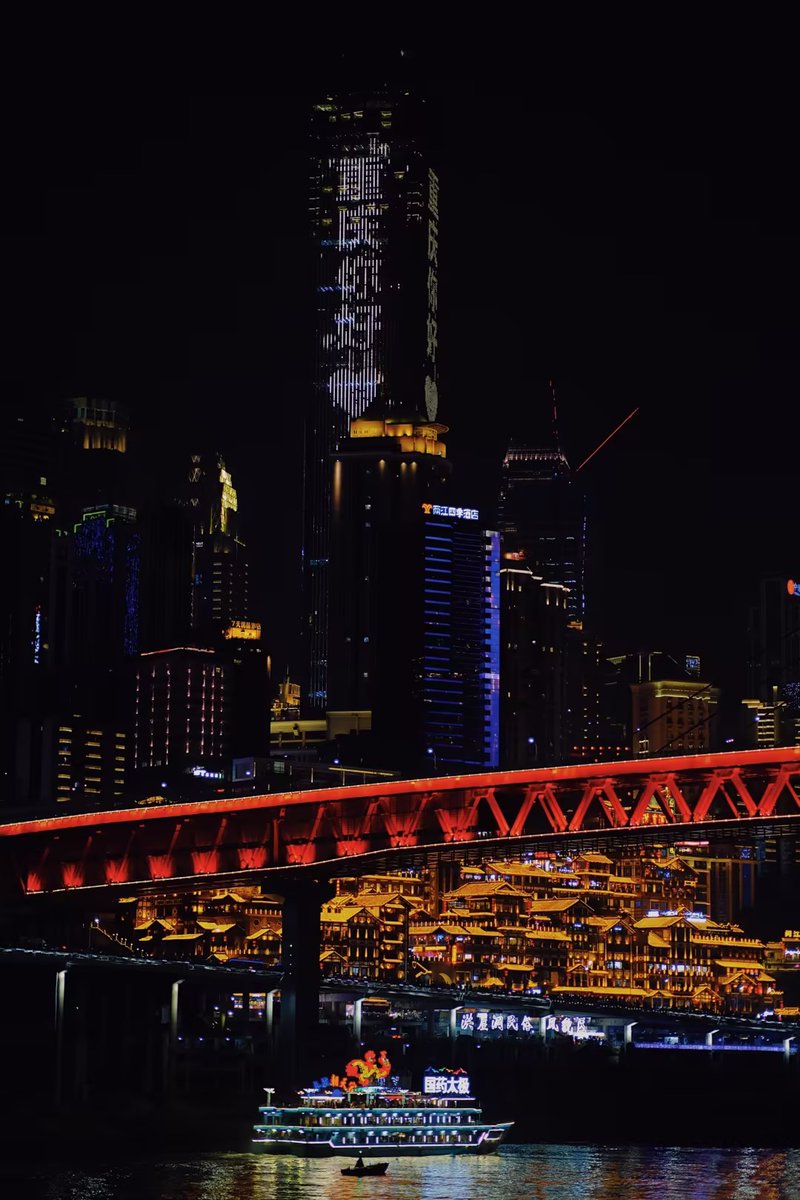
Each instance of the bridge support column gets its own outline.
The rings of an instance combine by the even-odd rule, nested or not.
[[[265,1012],[268,1049],[272,1051],[274,1043],[274,1004],[275,996],[279,994],[279,989],[272,989],[266,993],[265,1008]]]
[[[356,1042],[360,1044],[362,1032],[362,1015],[364,998],[362,997],[354,1001],[353,1010],[353,1037]]]
[[[629,1022],[624,1025],[623,1043],[625,1048],[630,1047],[633,1043],[633,1036],[632,1034],[633,1028],[639,1023],[635,1022]]]
[[[456,1055],[457,1039],[459,1031],[459,1026],[458,1015],[464,1006],[457,1006],[450,1009],[449,1016],[449,1035],[451,1064],[456,1066]]]
[[[796,1039],[792,1036],[783,1039],[784,1062],[788,1065],[791,1060],[791,1043]]]
[[[303,1081],[307,1082],[318,1068],[313,1062],[319,1022],[320,954],[320,911],[322,903],[331,893],[328,885],[318,880],[304,880],[284,894],[282,938],[283,979],[281,985],[280,1019],[278,1033],[278,1057],[283,1088],[295,1090]]]
[[[169,1019],[167,1045],[167,1058],[164,1084],[167,1095],[171,1096],[175,1091],[179,1011],[179,994],[183,979],[177,979],[172,982],[170,986]]]
[[[61,1107],[63,1096],[63,1072],[64,1038],[65,1000],[67,968],[65,968],[56,972],[55,990],[54,1026],[55,1034],[54,1091],[54,1105],[56,1109]]]

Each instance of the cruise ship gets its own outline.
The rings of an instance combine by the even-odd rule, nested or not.
[[[421,1092],[404,1089],[391,1074],[391,1065],[385,1052],[366,1051],[363,1059],[350,1060],[342,1077],[333,1076],[315,1081],[312,1087],[298,1092],[298,1103],[289,1106],[261,1105],[260,1119],[254,1128],[253,1149],[261,1152],[309,1157],[338,1156],[384,1157],[456,1154],[486,1154],[496,1151],[514,1122],[488,1123],[482,1119],[482,1111],[471,1094],[469,1077],[463,1070],[429,1068],[423,1075]],[[274,1089],[265,1089],[270,1100]]]

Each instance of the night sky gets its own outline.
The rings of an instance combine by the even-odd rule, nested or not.
[[[796,176],[796,94],[765,89],[763,73],[675,69],[589,75],[566,55],[545,73],[539,56],[444,57],[411,51],[402,67],[429,96],[441,143],[440,416],[449,426],[457,501],[491,508],[507,438],[535,438],[549,418],[549,377],[556,382],[563,447],[574,466],[637,405],[641,411],[582,474],[592,494],[590,618],[610,651],[647,646],[703,655],[705,676],[732,685],[744,653],[745,604],[760,574],[800,575],[795,509],[800,361],[798,310],[800,184]],[[307,111],[314,96],[347,80],[355,88],[380,81],[375,54],[329,57],[319,45],[304,54],[274,52],[239,72],[231,59],[218,71],[207,56],[189,76],[177,58],[156,70],[111,59],[98,69],[17,69],[3,130],[2,275],[4,341],[1,402],[14,408],[52,404],[69,395],[105,396],[131,404],[138,435],[180,456],[199,444],[220,447],[234,474],[249,544],[266,593],[264,619],[277,668],[290,655],[299,571],[301,413],[309,377],[311,281],[307,269]]]

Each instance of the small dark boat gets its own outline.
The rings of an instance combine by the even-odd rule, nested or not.
[[[385,1174],[388,1168],[388,1162],[378,1162],[366,1164],[360,1158],[355,1166],[341,1169],[342,1176],[352,1177],[371,1176],[381,1176]]]

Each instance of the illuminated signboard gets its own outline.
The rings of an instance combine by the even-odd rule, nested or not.
[[[226,628],[224,632],[224,637],[229,640],[233,639],[240,640],[259,640],[261,636],[261,624],[258,622],[236,621]]]
[[[422,503],[422,512],[427,516],[433,516],[454,518],[479,521],[479,510],[470,508]]]
[[[800,596],[800,583],[790,579],[787,582],[787,591],[790,596]]]
[[[469,1076],[460,1071],[454,1072],[443,1072],[429,1071],[423,1075],[423,1093],[427,1095],[443,1095],[470,1096],[470,1080]]]
[[[540,1017],[478,1010],[462,1012],[460,1016],[460,1032],[466,1034],[473,1033],[519,1033],[531,1035],[542,1032]],[[565,1016],[547,1015],[544,1019],[544,1029],[563,1034],[577,1039],[600,1038],[604,1036],[601,1032],[591,1029],[591,1016]]]
[[[425,406],[428,419],[433,422],[437,416],[438,402],[437,371],[438,337],[438,232],[439,210],[439,182],[434,170],[429,170],[428,179],[428,226],[427,249],[427,311],[426,334],[426,373],[424,386]]]

